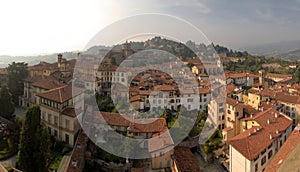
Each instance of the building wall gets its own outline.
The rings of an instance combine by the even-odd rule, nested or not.
[[[253,93],[248,93],[248,104],[254,108],[254,109],[258,110],[261,100],[261,99],[260,95],[252,94]]]
[[[169,149],[171,148],[166,148],[168,149],[164,149],[160,151],[156,151],[151,153],[152,158],[151,161],[151,165],[153,170],[158,169],[167,168],[172,166],[172,155],[174,154],[174,150],[173,149],[171,150]],[[161,153],[168,150],[170,150],[170,151],[169,151],[165,153]]]
[[[277,102],[282,106],[279,110],[280,111],[284,113],[288,116],[292,118],[293,120],[293,125],[295,126],[299,122],[300,116],[300,104],[289,103],[280,101]]]
[[[249,160],[247,159],[233,147],[230,144],[229,148],[230,156],[230,162],[229,171],[232,172],[251,172],[251,165]]]

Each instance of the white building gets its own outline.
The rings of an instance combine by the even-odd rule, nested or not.
[[[39,99],[39,103],[41,111],[41,122],[46,125],[51,135],[55,136],[56,139],[63,141],[72,146],[74,145],[80,126],[78,120],[81,120],[81,116],[84,109],[84,95],[81,89],[74,88],[72,93],[72,87],[67,85],[60,87],[36,94]]]

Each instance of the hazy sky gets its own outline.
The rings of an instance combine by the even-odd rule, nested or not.
[[[24,1],[10,0],[0,1],[0,20],[1,24],[0,35],[0,55],[22,55],[41,54],[77,50],[82,50],[90,39],[98,32],[106,26],[120,19],[134,15],[146,13],[161,13],[176,16],[188,21],[198,27],[207,37],[210,41],[234,48],[267,43],[296,40],[300,40],[300,0],[290,1],[268,0],[263,1],[259,0],[248,1],[226,0],[204,0],[200,1],[194,0],[149,0],[145,1],[141,0],[109,0],[105,1],[95,0],[28,0]]]

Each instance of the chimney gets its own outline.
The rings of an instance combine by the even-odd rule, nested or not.
[[[274,139],[273,138],[271,134],[270,135],[270,140]]]
[[[275,118],[278,118],[278,114],[276,112],[275,114]]]
[[[264,109],[264,108],[262,107],[261,109],[263,113]]]
[[[276,133],[277,134],[279,134],[279,130],[277,128]]]
[[[267,123],[268,124],[270,124],[270,120],[268,118]]]

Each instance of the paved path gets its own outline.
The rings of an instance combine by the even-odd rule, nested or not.
[[[0,162],[4,167],[8,167],[9,166],[11,167],[15,167],[16,163],[16,159],[17,155],[14,155],[14,156],[6,160],[0,161]]]
[[[60,172],[65,172],[67,170],[69,163],[69,162],[71,158],[71,153],[73,152],[70,152],[65,155],[63,157],[60,163],[59,167],[57,171]]]
[[[220,169],[217,164],[213,163],[206,163],[202,157],[198,152],[196,152],[192,154],[194,155],[194,156],[198,162],[198,164],[200,168],[203,172],[222,172],[225,170]]]

